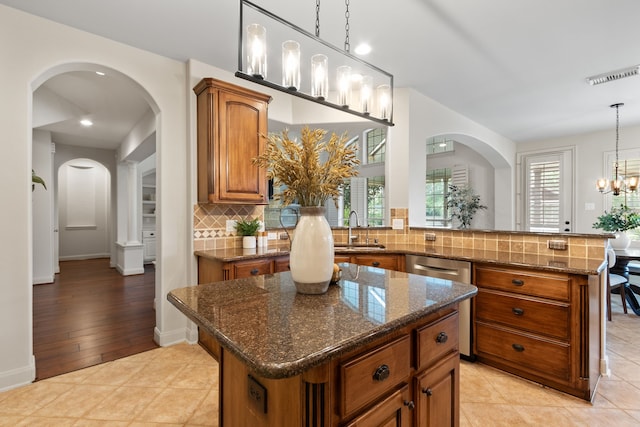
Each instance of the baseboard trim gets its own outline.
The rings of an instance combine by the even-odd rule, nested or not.
[[[27,385],[31,383],[35,380],[36,373],[35,364],[35,358],[32,354],[30,358],[30,362],[28,366],[4,372],[0,372],[0,392],[2,392]]]
[[[84,260],[93,259],[104,258],[108,258],[112,255],[109,253],[98,253],[96,254],[85,254],[77,255],[59,256],[59,261]]]
[[[33,285],[44,284],[54,283],[54,276],[47,276],[43,277],[33,278]]]
[[[124,276],[135,275],[144,274],[145,272],[144,268],[140,268],[124,269],[121,266],[117,265],[116,268],[117,271]]]
[[[159,346],[164,347],[173,345],[187,341],[186,342],[193,344],[198,341],[197,328],[196,329],[195,334],[188,328],[181,328],[177,330],[172,331],[163,333],[159,331],[156,326],[154,329],[154,340]]]

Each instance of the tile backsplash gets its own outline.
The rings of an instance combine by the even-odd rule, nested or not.
[[[603,260],[607,239],[603,237],[584,235],[563,235],[559,236],[524,232],[444,229],[415,227],[408,227],[408,208],[391,208],[390,224],[395,220],[402,220],[403,228],[379,227],[372,228],[362,227],[353,229],[353,234],[358,236],[357,243],[408,244],[435,250],[446,248],[474,249],[528,255],[552,256],[553,259],[574,258]],[[242,247],[241,238],[233,231],[226,231],[226,221],[257,217],[264,219],[265,207],[260,205],[194,205],[194,250],[203,250]],[[339,244],[347,243],[348,229],[344,227],[334,227],[333,232],[335,242]],[[272,230],[280,234],[281,230]]]

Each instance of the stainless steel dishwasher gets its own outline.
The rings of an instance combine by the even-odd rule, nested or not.
[[[455,281],[467,284],[471,284],[471,263],[466,261],[453,260],[426,256],[406,255],[406,271],[410,273]],[[469,360],[473,360],[471,339],[472,341],[472,336],[471,299],[463,300],[459,305],[459,351],[462,357]]]

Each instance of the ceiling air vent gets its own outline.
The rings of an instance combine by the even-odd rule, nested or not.
[[[591,85],[595,85],[608,82],[613,81],[627,77],[638,75],[640,72],[640,65],[636,65],[631,67],[601,74],[586,78],[587,82]]]

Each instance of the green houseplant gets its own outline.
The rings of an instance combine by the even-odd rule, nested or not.
[[[463,186],[449,185],[449,191],[446,204],[451,213],[451,217],[456,219],[460,222],[459,229],[466,229],[470,227],[473,217],[478,210],[483,209],[487,209],[487,206],[480,204],[480,196],[474,193],[472,188],[467,185]]]
[[[615,249],[626,249],[630,243],[630,237],[624,232],[640,227],[640,214],[621,203],[619,207],[614,207],[608,212],[606,211],[598,217],[596,222],[592,226],[597,229],[602,229],[603,231],[615,233],[617,238],[609,240],[609,245]]]
[[[235,228],[238,235],[243,236],[243,248],[256,248],[256,239],[255,237],[257,232],[261,226],[261,222],[258,218],[250,219],[247,218],[236,221]]]
[[[622,232],[640,227],[640,214],[639,214],[625,205],[622,204],[618,207],[613,207],[609,212],[605,211],[604,214],[599,216],[593,226],[594,228],[609,232]]]

